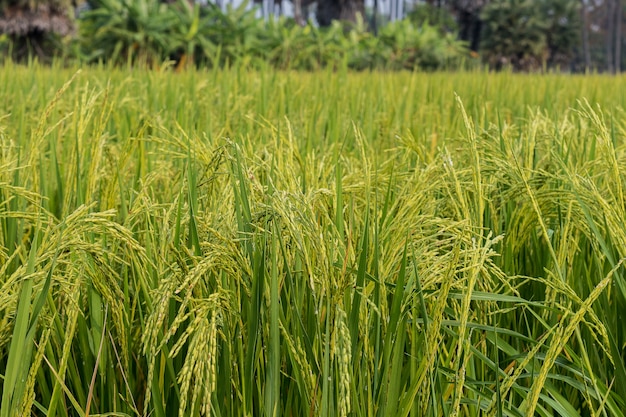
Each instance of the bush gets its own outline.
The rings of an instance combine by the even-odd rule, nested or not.
[[[425,4],[418,4],[407,14],[407,19],[417,26],[429,25],[437,28],[443,33],[458,33],[458,25],[454,17],[446,7],[436,7],[427,3]]]
[[[197,16],[197,7],[193,9],[189,5],[182,1],[175,6],[159,2],[158,0],[92,0],[92,9],[84,13],[80,18],[79,55],[81,59],[89,62],[97,60],[117,62],[140,60],[149,63],[159,63],[185,46],[181,38],[188,38],[187,44],[193,44],[193,36],[192,30],[194,20]]]
[[[301,27],[291,18],[272,18],[267,21],[256,18],[255,12],[242,5],[225,13],[215,6],[191,6],[184,0],[173,4],[161,3],[157,0],[96,0],[93,10],[86,12],[80,19],[79,55],[84,62],[107,61],[117,64],[142,62],[152,66],[172,58],[180,64],[191,62],[199,66],[221,66],[243,61],[252,66],[269,64],[276,68],[313,70],[328,66],[335,67],[346,65],[352,69],[414,69],[433,70],[459,64],[466,54],[466,47],[451,34],[440,34],[438,29],[426,24],[418,28],[408,21],[396,22],[382,28],[378,37],[369,32],[362,21],[347,27],[337,21],[327,28],[319,28],[312,25]]]

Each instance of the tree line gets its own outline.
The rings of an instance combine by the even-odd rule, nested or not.
[[[623,29],[624,10],[621,0],[422,0],[415,4],[407,16],[418,24],[425,22],[456,34],[458,38],[466,42],[471,50],[482,55],[486,62],[492,67],[499,68],[507,65],[520,70],[525,70],[549,67],[580,72],[595,71],[616,73],[625,68],[624,55]]]
[[[473,51],[479,51],[482,45],[491,63],[508,59],[513,61],[514,66],[522,67],[531,65],[546,64],[576,71],[595,71],[620,72],[624,66],[622,50],[624,46],[623,26],[624,12],[621,0],[426,0],[426,7],[451,13],[458,24],[459,37],[469,43]]]
[[[465,47],[468,55],[495,69],[510,68],[521,71],[534,71],[549,68],[574,72],[595,71],[616,73],[624,69],[623,38],[623,11],[622,0],[420,0],[407,6],[406,18],[413,27],[434,29],[445,39],[458,39]],[[91,0],[87,2],[78,0],[0,0],[0,47],[5,46],[5,52],[17,58],[29,55],[46,56],[61,46],[73,45],[75,51],[79,42],[66,41],[78,33],[84,37],[87,30],[99,30],[93,24],[95,15],[100,16],[99,24],[108,25],[107,20],[119,21],[119,14],[136,20],[122,22],[126,31],[142,31],[141,18],[153,20],[167,11],[175,20],[182,21],[188,16],[193,27],[195,16],[208,13],[193,11],[200,7],[191,0]],[[379,0],[374,0],[374,8],[366,7],[365,0],[276,0],[292,2],[294,16],[281,22],[295,34],[311,36],[311,31],[298,32],[293,26],[306,27],[311,21],[321,32],[340,22],[344,33],[365,26],[375,37],[388,22],[377,12]],[[87,24],[76,18],[78,10],[89,9]],[[133,9],[147,9],[153,14],[149,16],[133,16]],[[159,37],[158,32],[170,33],[162,28],[146,24],[154,30],[153,36]],[[217,24],[225,18],[214,18],[203,21],[207,25]],[[263,39],[269,37],[261,33],[267,25],[256,25],[255,29]],[[395,31],[412,30],[406,25],[398,25]],[[368,45],[382,44],[392,47],[387,43],[368,40]],[[99,41],[118,43],[116,39],[108,37]],[[227,30],[242,31],[241,27],[232,27]],[[161,44],[174,42],[163,39]],[[455,51],[460,50],[458,44],[454,44]],[[83,41],[81,48],[88,46]]]

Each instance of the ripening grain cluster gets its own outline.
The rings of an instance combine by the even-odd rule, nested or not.
[[[42,416],[624,416],[626,408],[626,272],[622,264],[626,253],[626,79],[622,77],[469,73],[351,73],[337,69],[311,73],[236,68],[179,73],[109,68],[72,69],[6,65],[0,76],[0,417]]]

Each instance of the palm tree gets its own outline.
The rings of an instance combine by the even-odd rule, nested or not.
[[[70,0],[0,0],[0,33],[9,35],[14,45],[14,56],[23,57],[25,52],[32,52],[42,57],[51,55],[48,41],[51,35],[67,35],[73,31],[73,22],[71,16],[72,5]]]

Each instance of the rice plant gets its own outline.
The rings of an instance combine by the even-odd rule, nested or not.
[[[311,73],[254,71],[242,67],[177,73],[106,68],[74,69],[9,66],[0,70],[0,88],[6,98],[0,106],[0,417],[29,414],[50,416],[133,415],[476,416],[623,416],[626,385],[623,315],[626,298],[623,263],[626,247],[624,184],[625,154],[622,78],[490,74],[352,73],[340,70]]]

